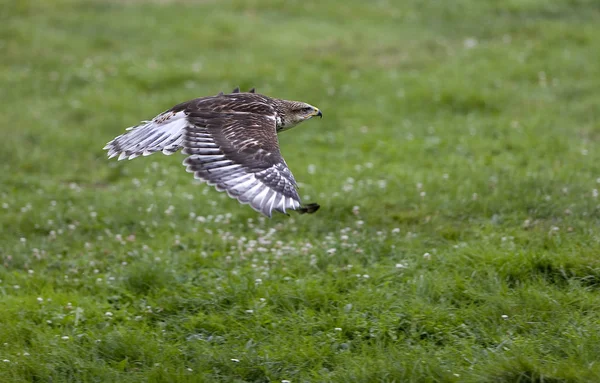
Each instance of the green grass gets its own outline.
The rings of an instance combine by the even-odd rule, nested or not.
[[[596,150],[600,139],[600,7],[596,0],[339,1],[230,0],[211,1],[9,0],[0,11],[0,382],[282,382],[600,382],[600,152]],[[184,100],[230,90],[239,85],[276,97],[301,100],[322,108],[325,117],[280,135],[281,150],[300,185],[303,200],[323,205],[316,215],[275,216],[271,221],[204,185],[197,185],[181,164],[183,156],[153,156],[128,162],[107,161],[103,145],[129,127]]]

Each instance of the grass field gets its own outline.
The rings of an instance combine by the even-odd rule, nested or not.
[[[600,382],[600,151],[600,3],[596,0],[509,0],[401,1],[225,0],[213,1],[7,0],[0,9],[0,382]],[[301,100],[320,107],[325,116],[280,135],[281,150],[300,185],[303,200],[323,205],[315,215],[278,215],[270,220],[205,185],[197,184],[181,164],[184,157],[155,155],[130,161],[107,160],[103,145],[126,128],[186,100],[230,90],[239,85],[274,97]]]

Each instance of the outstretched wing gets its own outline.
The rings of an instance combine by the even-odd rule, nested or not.
[[[285,213],[287,209],[302,210],[299,196],[296,189],[296,181],[280,153],[276,131],[275,115],[243,112],[219,113],[198,111],[188,114],[189,125],[183,131],[183,153],[189,155],[184,162],[187,171],[194,174],[195,178],[203,180],[214,186],[220,191],[225,191],[232,197],[271,218],[273,210]]]
[[[141,155],[146,156],[158,152],[170,155],[181,149],[183,128],[188,124],[187,116],[191,110],[207,109],[212,110],[226,110],[237,106],[236,98],[240,97],[240,88],[236,87],[229,96],[235,94],[235,98],[222,97],[222,92],[216,97],[205,97],[192,100],[179,104],[155,117],[150,121],[145,121],[138,125],[128,128],[126,133],[118,136],[106,144],[103,149],[108,150],[109,159],[118,155],[118,160],[133,159]],[[243,95],[247,100],[239,105],[246,108],[254,108],[259,112],[266,108],[264,96],[254,95],[256,89],[252,88],[247,93],[254,94],[249,98]]]
[[[167,155],[171,155],[181,148],[182,138],[182,129],[187,125],[186,114],[182,111],[177,112],[171,111],[166,111],[153,119],[136,126],[128,128],[127,132],[115,138],[106,144],[104,149],[108,151],[109,158],[117,156],[119,160],[128,159],[132,159],[142,155],[146,156],[161,151]]]

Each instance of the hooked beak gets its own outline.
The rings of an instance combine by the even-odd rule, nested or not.
[[[317,109],[316,109],[315,113],[312,115],[320,117],[321,119],[323,116],[321,110]]]

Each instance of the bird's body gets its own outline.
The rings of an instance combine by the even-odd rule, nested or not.
[[[296,181],[280,153],[277,134],[315,116],[322,116],[320,110],[306,103],[272,98],[251,91],[241,93],[237,87],[231,94],[222,94],[194,99],[177,105],[148,121],[128,129],[126,133],[115,138],[104,147],[108,152],[109,158],[117,156],[119,160],[130,159],[159,152],[170,155],[181,149],[187,157],[183,162],[187,171],[194,174],[195,178],[205,181],[232,197],[269,217],[273,210],[284,213],[288,210],[311,213],[317,210],[320,205],[312,204],[302,206],[297,190]]]

